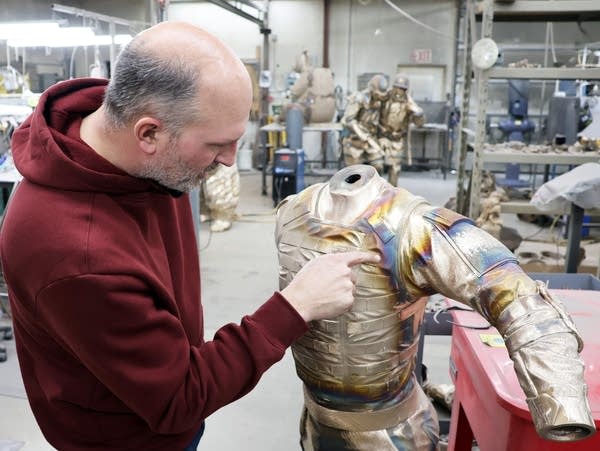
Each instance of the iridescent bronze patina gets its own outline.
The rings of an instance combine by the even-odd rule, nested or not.
[[[372,166],[358,165],[342,169],[327,183],[316,184],[287,199],[278,207],[276,234],[280,268],[280,288],[285,287],[304,264],[320,254],[353,250],[376,251],[383,257],[379,265],[362,265],[356,268],[355,301],[351,310],[335,319],[310,322],[310,331],[292,346],[297,372],[305,386],[305,407],[301,422],[301,442],[304,450],[434,450],[438,443],[438,420],[434,409],[414,377],[415,359],[427,295],[438,293],[466,303],[482,314],[504,337],[520,383],[524,389],[539,435],[552,440],[575,440],[590,436],[595,430],[587,399],[587,388],[583,379],[583,363],[579,355],[581,340],[570,318],[558,300],[521,270],[514,255],[501,243],[474,225],[472,221],[450,210],[431,206],[426,201],[390,184],[382,178]]]

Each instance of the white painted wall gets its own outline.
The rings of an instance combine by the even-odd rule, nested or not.
[[[411,53],[414,49],[432,49],[432,64],[445,66],[445,80],[441,80],[440,97],[440,101],[451,89],[454,68],[455,4],[455,0],[417,0],[395,1],[404,10],[419,20],[433,27],[447,36],[442,36],[416,25],[394,10],[382,0],[331,0],[329,64],[334,73],[335,81],[347,93],[357,90],[357,76],[366,72],[383,72],[392,77],[398,64],[409,64]],[[274,105],[284,102],[285,81],[295,62],[297,56],[304,50],[308,50],[313,65],[320,67],[323,63],[324,20],[323,0],[271,0],[269,16],[270,40],[270,69],[274,78],[270,91]],[[257,25],[234,14],[207,2],[195,3],[179,3],[171,2],[167,19],[187,21],[202,27],[215,34],[227,43],[243,59],[257,59],[257,49],[262,47],[263,38]],[[309,159],[320,159],[321,137],[319,133],[304,132],[303,145]]]
[[[270,51],[270,68],[274,77],[274,90],[283,89],[285,75],[290,72],[297,56],[305,49],[313,56],[319,57],[315,64],[322,63],[323,27],[323,9],[321,0],[284,0],[270,2],[269,27],[272,31],[269,39]],[[168,14],[169,20],[181,20],[195,24],[215,34],[230,46],[243,59],[256,59],[263,43],[263,37],[260,33],[258,25],[210,3],[184,4],[171,3]]]
[[[448,93],[451,88],[453,68],[456,7],[453,0],[423,0],[393,1],[404,11],[419,21],[439,31],[442,34],[437,34],[411,21],[392,8],[382,0],[359,1],[335,0],[332,3],[330,53],[331,65],[339,84],[352,91],[357,90],[357,75],[367,72],[381,72],[391,76],[395,75],[397,64],[411,64],[411,52],[416,49],[431,49],[432,55],[431,64],[446,66],[446,89]]]
[[[446,66],[446,88],[448,93],[452,82],[456,9],[454,0],[421,0],[395,1],[402,9],[446,36],[441,36],[417,25],[405,18],[381,0],[332,0],[330,16],[330,42],[329,53],[330,65],[335,75],[335,82],[351,92],[357,88],[357,77],[360,73],[381,71],[393,77],[397,64],[409,64],[412,49],[432,49],[432,63]],[[273,92],[284,88],[286,74],[290,72],[297,56],[304,50],[308,50],[315,65],[321,65],[323,53],[323,20],[324,12],[322,0],[273,0],[270,7],[269,24],[272,31],[270,39],[270,58],[274,81]],[[262,38],[256,25],[210,3],[171,3],[169,10],[169,20],[184,20],[200,26],[214,33],[230,45],[241,58],[256,58],[256,48],[262,46]]]
[[[432,49],[432,63],[447,66],[445,92],[450,92],[452,87],[456,12],[457,0],[391,0],[397,5],[417,19],[431,26],[447,37],[432,32],[412,22],[398,13],[382,0],[331,0],[329,63],[335,74],[335,81],[347,91],[354,91],[357,86],[357,76],[362,73],[380,71],[393,76],[397,65],[409,63],[411,51],[415,49]],[[270,16],[270,50],[271,70],[275,74],[273,92],[283,88],[285,76],[291,69],[297,55],[305,48],[309,51],[316,65],[322,64],[323,44],[323,0],[272,0]],[[200,0],[196,3],[170,3],[168,16],[170,20],[185,20],[199,25],[222,37],[243,59],[256,59],[262,40],[258,26],[208,2]],[[149,21],[153,18],[151,12],[155,0],[130,0],[123,2],[112,0],[63,0],[59,3],[132,20]],[[544,44],[546,30],[546,23],[494,23],[494,36],[498,43],[526,44],[531,43]],[[51,0],[1,0],[0,21],[48,19],[52,16]],[[581,25],[557,22],[553,28],[556,45],[580,45],[584,42],[600,42],[600,27],[595,23],[585,22]],[[69,51],[57,51],[50,55],[44,55],[42,50],[28,52],[28,61],[53,59],[68,68]],[[543,62],[543,52],[520,51],[505,55],[507,61],[525,58],[537,62]],[[573,51],[557,55],[559,60],[572,64]],[[84,75],[87,64],[78,64],[77,75]],[[0,45],[0,64],[7,62],[5,52]]]
[[[262,38],[257,25],[230,12],[211,3],[185,3],[181,4],[173,3],[169,5],[168,16],[168,20],[173,21],[183,21],[191,23],[201,27],[214,34],[229,45],[237,54],[241,59],[254,59],[257,55],[257,47],[262,46]]]
[[[275,40],[271,39],[271,48],[272,63],[271,68],[274,72],[277,83],[274,89],[283,89],[285,85],[285,77],[291,70],[298,56],[303,50],[307,50],[314,66],[322,66],[323,44],[323,0],[273,0],[271,4],[271,10],[269,23]]]

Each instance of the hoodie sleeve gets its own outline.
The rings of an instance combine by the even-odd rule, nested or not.
[[[37,297],[37,314],[43,316],[51,335],[68,350],[92,373],[103,386],[148,423],[152,430],[165,434],[182,432],[194,427],[203,419],[218,409],[248,393],[257,383],[264,372],[283,357],[287,347],[307,330],[307,326],[292,306],[277,292],[253,314],[244,317],[240,324],[228,324],[218,330],[213,339],[199,346],[191,345],[178,318],[165,310],[157,309],[143,282],[132,277],[104,275],[86,275],[61,280],[43,289]]]

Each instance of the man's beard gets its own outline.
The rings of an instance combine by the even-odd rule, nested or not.
[[[176,141],[173,141],[168,151],[163,153],[152,161],[148,163],[133,175],[155,181],[167,188],[182,192],[189,192],[196,188],[200,187],[203,180],[211,176],[215,172],[220,163],[214,162],[199,173],[185,162],[181,158],[176,148]]]

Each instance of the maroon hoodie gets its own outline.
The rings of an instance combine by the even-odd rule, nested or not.
[[[152,182],[130,176],[95,153],[79,136],[81,119],[101,105],[106,82],[95,79],[79,79],[57,84],[44,93],[35,111],[14,134],[12,150],[15,163],[24,179],[10,202],[1,234],[0,250],[4,275],[8,286],[19,362],[28,398],[35,416],[47,440],[59,450],[182,450],[197,432],[203,419],[218,409],[248,393],[270,366],[282,358],[287,347],[307,330],[307,324],[278,292],[255,313],[243,318],[240,325],[228,324],[218,331],[212,341],[204,342],[200,290],[199,262],[188,195],[176,196]]]

